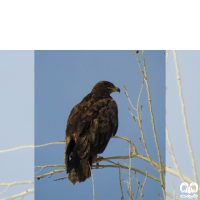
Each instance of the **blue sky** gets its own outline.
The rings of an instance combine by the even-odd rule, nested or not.
[[[35,51],[35,145],[65,140],[65,129],[68,116],[73,106],[80,102],[83,97],[87,95],[98,81],[105,80],[112,82],[121,89],[121,94],[113,93],[112,96],[117,103],[119,112],[119,125],[117,135],[129,138],[134,142],[140,154],[145,155],[145,151],[141,146],[139,142],[140,132],[127,108],[131,107],[124,93],[123,85],[125,85],[133,104],[136,105],[142,80],[142,76],[135,58],[133,55],[134,51]],[[149,84],[157,134],[161,152],[162,160],[165,161],[165,62],[164,51],[145,51],[146,65]],[[67,179],[60,181],[52,181],[58,178],[65,177],[65,173],[53,175],[51,178],[44,178],[39,180],[35,180],[35,196],[37,200],[44,199],[68,199],[72,200],[79,199],[92,199],[92,182],[91,178],[80,184],[73,186]],[[93,170],[95,187],[96,199],[103,199],[107,200],[114,199],[120,199],[121,195],[119,186],[118,173],[117,169],[107,169]],[[65,145],[52,145],[35,149],[35,166],[41,165],[64,164],[64,151]],[[153,160],[158,162],[157,154],[152,129],[147,96],[145,86],[141,98],[141,105],[143,105],[143,128],[147,145]],[[117,139],[111,139],[106,149],[101,156],[106,157],[111,156],[124,155],[128,155],[127,142]],[[144,190],[145,195],[144,199],[158,199],[157,193],[162,194],[160,184],[150,179],[147,179]],[[147,165],[149,174],[159,177],[159,174],[154,171],[151,166],[146,163],[134,158],[132,161],[132,166],[145,172],[145,165]],[[135,195],[137,186],[135,179],[132,182],[132,190]],[[127,185],[122,181],[125,196],[127,200]],[[142,184],[144,177],[137,173],[137,177]],[[128,177],[122,171],[122,178],[127,179]],[[54,169],[46,169],[43,173],[50,171]],[[139,56],[142,62],[140,51]],[[123,165],[123,161],[118,161]]]

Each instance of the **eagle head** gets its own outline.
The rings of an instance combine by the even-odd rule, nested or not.
[[[91,92],[92,93],[106,93],[111,94],[113,92],[120,92],[120,89],[112,83],[107,81],[101,81],[97,83],[93,88]]]

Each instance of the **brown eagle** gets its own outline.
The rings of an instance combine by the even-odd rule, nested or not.
[[[111,137],[115,135],[117,131],[118,125],[118,111],[116,102],[112,98],[110,94],[115,91],[120,92],[120,89],[111,83],[107,81],[100,81],[93,87],[92,91],[88,95],[84,97],[82,101],[73,108],[68,118],[65,134],[66,143],[64,160],[65,158],[66,170],[68,174],[69,172],[68,178],[74,186],[78,182],[83,182],[92,175],[91,174],[90,168],[92,165],[98,154],[102,153],[105,149]]]

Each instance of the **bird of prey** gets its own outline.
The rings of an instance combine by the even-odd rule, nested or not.
[[[118,125],[118,111],[116,102],[112,98],[110,94],[115,91],[120,92],[120,89],[111,83],[107,81],[100,81],[93,87],[92,91],[88,95],[84,97],[82,101],[73,108],[68,118],[65,134],[66,144],[64,158],[66,166],[66,170],[68,174],[68,178],[74,186],[78,182],[83,182],[91,176],[91,168],[92,164],[97,157],[97,154],[101,154],[105,149],[111,137],[115,135],[117,131]]]

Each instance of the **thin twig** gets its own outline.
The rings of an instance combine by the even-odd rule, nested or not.
[[[41,170],[39,170],[39,171],[35,173],[35,175],[39,173],[44,169],[50,167],[65,167],[65,165],[61,164],[57,165],[53,165],[39,166],[35,166],[35,168],[41,168]]]
[[[172,182],[173,194],[173,200],[175,200],[176,196],[176,194],[174,182]]]
[[[135,145],[131,140],[124,137],[118,136],[112,136],[112,138],[117,138],[125,140],[130,143],[131,143],[132,148],[133,146],[134,152],[136,155],[138,153]]]
[[[0,195],[4,194],[7,190],[13,186],[18,185],[30,184],[34,184],[34,181],[17,181],[19,182],[15,181],[17,182],[7,183],[0,183],[0,186],[7,186],[7,187],[4,191],[0,193]]]
[[[140,189],[140,185],[138,181],[137,182],[137,178],[136,180],[138,185],[136,193],[135,200],[137,200],[138,192]],[[136,177],[135,174],[134,177]]]
[[[58,169],[54,170],[50,172],[39,176],[36,176],[34,177],[38,179],[43,178],[47,176],[51,176],[50,177],[54,174],[64,172],[67,170],[65,169]]]
[[[160,199],[161,200],[162,200],[162,199],[159,193],[158,194],[158,195]]]
[[[119,180],[121,193],[121,200],[124,200],[123,189],[122,190],[121,177],[121,171],[119,167]]]
[[[92,171],[90,164],[89,165],[89,166],[91,174],[92,179],[93,191],[93,200],[95,200],[95,192],[94,179]]]
[[[23,192],[12,196],[7,198],[1,199],[4,200],[13,200],[20,197],[25,197],[26,196],[34,193],[34,189],[29,189]]]
[[[166,148],[166,151],[171,155],[173,154]]]
[[[130,139],[129,146],[129,168],[128,166],[129,170],[129,189],[128,187],[129,195],[129,200],[132,200],[132,189],[131,180],[132,182],[131,175],[131,141]]]
[[[17,150],[21,149],[32,148],[42,147],[45,146],[57,144],[67,144],[64,142],[51,142],[53,143],[42,144],[44,145],[39,145],[33,146],[35,145],[22,146],[10,149],[4,150],[0,150],[0,153],[3,153]]]
[[[142,91],[144,84],[144,76],[143,78],[141,88],[139,92],[138,100],[137,105],[137,110],[139,110],[139,104]]]
[[[140,143],[143,148],[145,148],[145,147],[142,143],[141,138],[139,138]]]
[[[170,139],[168,129],[166,124],[166,138],[168,142],[170,148],[170,152],[175,166],[177,171],[178,171],[179,175],[179,176],[183,183],[185,181],[180,170],[175,157],[172,145]]]
[[[146,170],[146,174],[145,179],[142,186],[141,187],[141,192],[143,192],[144,186],[146,182],[147,178],[148,172],[147,166],[145,166]]]
[[[166,54],[165,59],[167,64],[168,54],[169,56],[169,50],[166,50]]]
[[[123,86],[125,90],[125,94],[127,97],[131,106],[134,110],[137,110],[133,105],[131,101],[127,91],[125,85]]]

